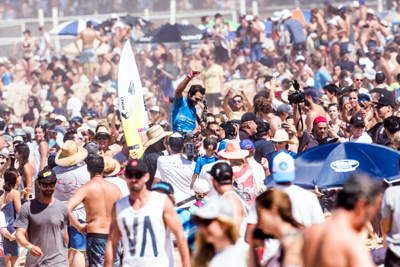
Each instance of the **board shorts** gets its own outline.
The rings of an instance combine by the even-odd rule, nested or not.
[[[88,49],[83,49],[79,56],[79,60],[80,64],[83,64],[89,61],[90,62],[97,62],[97,58],[96,51],[94,48],[86,48]]]
[[[240,50],[239,49],[239,54],[238,58],[239,64],[243,64],[252,62],[250,60],[250,58],[251,50],[249,48],[245,48]]]
[[[228,63],[230,59],[229,55],[228,50],[227,50],[221,46],[215,46],[215,61],[217,64],[224,63]]]
[[[219,100],[219,97],[222,95],[219,93],[210,93],[212,94],[207,94],[205,95],[207,102],[207,106],[210,107],[214,107],[214,106],[218,108],[222,106],[221,104],[221,100]]]
[[[104,262],[105,248],[109,234],[104,234],[88,233],[86,237],[86,254],[87,266],[90,267],[102,267],[104,266]],[[115,262],[113,263],[113,267],[119,267],[120,265],[120,252],[121,248],[119,242],[117,255]]]
[[[7,256],[20,256],[19,246],[17,242],[14,240],[15,241],[11,241],[7,238],[4,238],[3,241],[4,255]]]
[[[69,237],[68,250],[85,251],[86,249],[86,237],[81,233],[73,226],[72,225],[68,227],[68,233]],[[79,219],[78,221],[81,223],[85,223],[84,221]]]

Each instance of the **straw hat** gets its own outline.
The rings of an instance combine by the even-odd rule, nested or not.
[[[121,167],[118,161],[110,157],[104,157],[104,177],[111,177],[115,176],[120,172],[121,168]]]
[[[116,139],[112,134],[111,136],[111,131],[109,127],[107,122],[100,122],[97,126],[96,128],[95,135],[92,135],[89,140],[92,142],[96,142],[97,135],[108,135],[110,140],[109,141],[109,146],[113,145],[116,141]]]
[[[288,142],[288,144],[294,144],[294,142],[290,140],[289,139],[288,133],[285,130],[281,129],[276,131],[274,137],[270,139],[269,140],[273,142]]]
[[[147,147],[156,143],[163,138],[172,134],[174,132],[165,132],[161,125],[154,125],[146,132],[148,139],[148,141],[143,145],[146,147]]]
[[[248,156],[249,152],[248,150],[243,150],[240,148],[240,144],[238,140],[231,140],[227,142],[227,146],[225,150],[220,151],[218,154],[223,157],[227,159],[243,159]]]
[[[64,144],[61,149],[57,154],[55,160],[56,164],[60,166],[71,166],[76,164],[82,161],[87,157],[88,153],[83,147],[77,146],[73,140],[69,140],[64,143]]]
[[[289,103],[288,96],[289,95],[290,95],[296,92],[296,91],[292,85],[288,90],[283,91],[281,95],[281,98],[284,102]],[[304,91],[301,89],[300,89],[300,90]]]
[[[239,112],[231,112],[229,115],[229,121],[236,120],[241,120],[242,114]]]
[[[45,116],[49,115],[52,111],[53,113],[54,107],[50,106],[44,106],[42,109],[41,113],[40,111],[40,116],[44,117]]]

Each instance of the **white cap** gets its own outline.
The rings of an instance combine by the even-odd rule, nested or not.
[[[273,177],[276,182],[293,182],[295,179],[295,165],[293,157],[285,151],[281,150],[273,156],[272,161],[272,167]]]
[[[291,17],[292,15],[291,11],[287,9],[285,9],[281,11],[281,15],[282,19],[286,19]]]
[[[296,58],[296,62],[299,61],[306,61],[304,56],[302,55],[297,55]]]
[[[204,179],[196,179],[196,180],[193,186],[194,192],[199,193],[204,193],[209,192],[210,188],[208,182]]]
[[[375,12],[372,8],[368,8],[370,9],[367,9],[367,15],[368,13],[371,14],[375,14]]]
[[[9,150],[6,148],[4,148],[4,149],[0,151],[0,156],[2,156],[6,158],[8,158],[9,154]]]
[[[216,197],[213,197],[208,200],[201,208],[196,211],[193,215],[204,219],[215,219],[217,218],[221,219],[225,221],[229,221],[233,222],[235,221],[233,208],[231,202],[227,199],[220,196]]]
[[[359,60],[359,64],[360,66],[363,65],[365,66],[366,64],[366,59],[364,58],[360,58]]]
[[[354,2],[353,0],[350,6],[351,7],[355,8],[359,8],[360,6],[360,5],[359,1],[355,0]]]
[[[182,21],[181,19],[181,25],[189,25],[189,21],[187,19],[183,19]]]
[[[307,87],[314,87],[315,86],[315,82],[314,78],[311,78],[311,77],[307,79],[306,84]]]
[[[24,142],[23,138],[21,137],[23,136],[15,136],[13,140],[13,143],[17,141]]]
[[[279,20],[281,17],[281,12],[279,11],[275,11],[273,14],[272,18],[271,16],[271,21],[275,22]]]
[[[119,17],[116,13],[112,13],[110,17],[110,19],[119,19]]]
[[[66,118],[62,115],[58,115],[55,119],[55,122],[57,120],[61,120],[63,122],[67,122]]]
[[[271,44],[267,42],[264,42],[261,47],[263,49],[270,49],[271,48]]]
[[[152,106],[154,107],[150,108],[150,111],[157,112],[161,111],[159,110],[161,109],[157,106]]]
[[[252,15],[246,15],[245,17],[246,21],[250,21],[254,20],[254,16]]]
[[[376,72],[374,69],[370,68],[366,68],[365,73],[363,74],[365,78],[367,78],[369,80],[375,80]]]

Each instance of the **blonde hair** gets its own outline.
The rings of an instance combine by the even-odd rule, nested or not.
[[[232,167],[233,166],[239,166],[240,168],[244,166],[245,162],[245,160],[243,159],[229,159],[229,161]]]
[[[195,253],[192,264],[193,267],[204,267],[208,266],[210,262],[215,255],[216,252],[212,244],[207,243],[203,234],[199,231],[198,231],[195,238],[196,242],[195,247],[196,245]],[[216,220],[220,223],[221,227],[224,225],[228,226],[228,229],[224,232],[232,244],[236,243],[239,236],[235,226],[233,222],[229,222],[219,218]]]
[[[399,131],[395,133],[393,140],[393,145],[396,150],[400,150],[400,131]]]

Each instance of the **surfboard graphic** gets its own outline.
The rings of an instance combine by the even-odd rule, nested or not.
[[[124,46],[121,55],[118,73],[118,86],[119,108],[121,115],[122,123],[127,144],[130,152],[135,151],[137,152],[139,158],[141,158],[144,152],[143,144],[144,144],[143,136],[146,136],[145,132],[148,130],[149,126],[146,106],[144,100],[143,91],[139,74],[130,42],[128,40]]]

